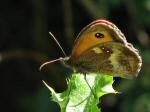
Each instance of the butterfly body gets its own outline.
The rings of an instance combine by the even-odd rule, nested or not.
[[[96,20],[81,30],[76,40],[71,54],[69,58],[65,62],[65,63],[73,68],[77,72],[85,74],[92,73],[98,73],[110,75],[118,77],[128,78],[132,78],[138,75],[139,70],[140,72],[141,64],[142,62],[137,50],[134,48],[132,44],[128,43],[125,37],[119,29],[113,24],[105,20]]]

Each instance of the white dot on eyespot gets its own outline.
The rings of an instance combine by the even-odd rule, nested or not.
[[[108,53],[111,51],[106,51]]]
[[[106,48],[103,47],[102,49],[104,50]]]

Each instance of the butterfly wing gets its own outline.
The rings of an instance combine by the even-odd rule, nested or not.
[[[78,72],[85,73],[98,73],[107,74],[111,75],[116,76],[127,78],[131,78],[137,75],[141,67],[141,58],[138,54],[137,50],[130,44],[128,44],[126,45],[115,42],[107,42],[109,43],[100,44],[93,47],[89,49],[80,55],[75,61],[70,59],[71,61],[71,66],[73,66]]]

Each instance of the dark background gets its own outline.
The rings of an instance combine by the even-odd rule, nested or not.
[[[48,33],[50,31],[54,34],[68,55],[70,54],[74,40],[81,29],[92,21],[98,18],[104,18],[110,20],[118,26],[126,36],[128,41],[134,44],[139,50],[143,60],[142,70],[137,78],[132,80],[117,78],[114,84],[114,89],[123,93],[115,95],[114,94],[103,96],[101,104],[102,108],[102,112],[150,112],[150,45],[149,37],[150,33],[150,0],[79,0],[5,0],[0,2],[0,74],[1,78],[0,85],[0,104],[2,112],[52,112],[59,112],[59,106],[55,103],[50,101],[50,93],[47,88],[43,85],[42,80],[46,80],[50,86],[54,88],[57,92],[61,92],[67,88],[66,82],[66,78],[69,74],[69,70],[59,63],[55,63],[47,66],[41,71],[38,70],[39,66],[44,62],[50,60],[55,59],[63,55],[61,51],[56,44],[50,37]]]

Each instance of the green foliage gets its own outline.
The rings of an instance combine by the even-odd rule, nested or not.
[[[102,75],[98,74],[93,74],[87,75],[85,80],[83,75],[77,74],[72,74],[71,80],[70,78],[68,81],[68,89],[62,93],[57,93],[50,87],[44,82],[45,84],[49,89],[51,93],[52,97],[51,97],[53,101],[57,102],[60,106],[61,110],[61,112],[77,112],[81,111],[88,112],[99,112],[100,110],[101,109],[97,107],[97,105],[99,102],[99,98],[106,94],[111,93],[116,93],[114,89],[112,87],[113,81],[113,77],[111,76]],[[89,82],[90,88],[88,85],[86,82],[87,79],[88,84]],[[90,86],[92,89],[92,91],[91,92]]]

